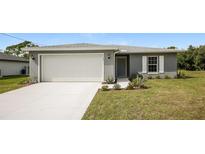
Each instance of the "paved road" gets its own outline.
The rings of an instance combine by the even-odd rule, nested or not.
[[[33,119],[49,119],[53,120],[58,119],[77,119],[75,120],[81,119],[86,110],[97,91],[101,84],[96,82],[52,82],[48,83],[40,83],[29,86],[12,91],[6,93],[0,94],[0,119],[24,119],[28,120]]]

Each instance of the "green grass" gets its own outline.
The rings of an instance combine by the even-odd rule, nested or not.
[[[7,76],[9,77],[4,77],[0,78],[0,94],[2,93],[16,89],[17,89],[26,85],[25,83],[28,79],[28,77],[26,76]]]
[[[205,72],[196,71],[194,72],[189,71],[185,74],[189,77],[185,79],[155,79],[149,80],[145,83],[149,87],[148,89],[134,90],[107,91],[99,91],[94,98],[89,107],[84,115],[83,119],[147,119],[205,119]]]

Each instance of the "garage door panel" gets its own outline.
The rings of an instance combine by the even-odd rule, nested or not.
[[[67,55],[43,55],[42,58],[41,63],[41,68],[42,76],[41,74],[42,81],[103,81],[104,72],[103,74],[104,66],[104,58],[103,54],[69,54]]]

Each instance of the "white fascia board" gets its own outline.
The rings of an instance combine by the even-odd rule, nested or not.
[[[114,48],[24,48],[23,51],[29,51],[27,52],[38,51],[117,51],[120,49]]]

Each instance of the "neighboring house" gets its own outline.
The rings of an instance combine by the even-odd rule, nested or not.
[[[22,49],[25,51],[29,51],[30,55],[30,77],[39,81],[47,82],[54,81],[104,81],[109,78],[126,78],[137,72],[146,75],[159,75],[163,77],[167,75],[174,78],[177,74],[177,62],[176,55],[179,50],[170,49],[154,48],[138,47],[134,46],[114,45],[106,45],[90,44],[82,43],[80,44],[72,44],[51,46],[37,47],[31,47]]]
[[[2,53],[1,51],[0,54],[0,76],[18,75],[20,75],[25,72],[25,74],[28,74],[29,61],[23,58]],[[25,70],[24,72],[21,70]]]

